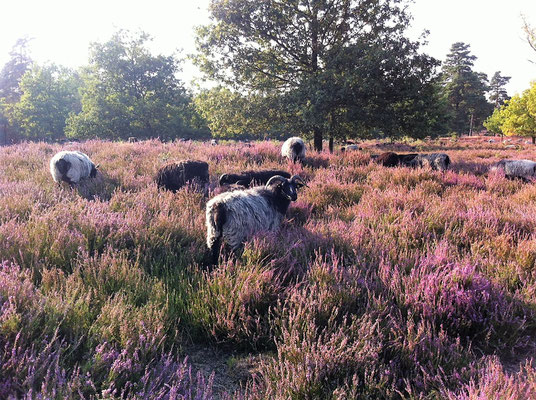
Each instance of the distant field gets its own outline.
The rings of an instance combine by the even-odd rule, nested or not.
[[[489,166],[502,158],[536,158],[536,147],[521,139],[503,140],[478,137],[415,142],[408,145],[365,143],[363,152],[308,153],[306,166],[289,165],[279,157],[280,142],[259,142],[250,144],[164,143],[157,141],[122,143],[94,141],[70,145],[26,144],[0,148],[0,398],[173,399],[226,399],[483,398],[527,399],[536,397],[536,371],[530,364],[536,341],[536,186],[487,172]],[[260,168],[285,169],[306,179],[309,187],[301,190],[279,234],[258,235],[237,259],[228,259],[210,273],[204,269],[210,258],[205,243],[205,206],[207,199],[189,187],[176,193],[159,192],[152,180],[157,168],[166,161],[191,158],[209,162],[212,193],[221,173]],[[60,149],[78,149],[100,164],[101,176],[74,189],[54,183],[48,170],[48,160]],[[386,168],[370,162],[370,155],[389,150],[404,152],[448,152],[453,167],[445,173],[422,169]]]

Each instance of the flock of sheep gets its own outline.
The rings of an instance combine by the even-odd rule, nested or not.
[[[274,231],[278,229],[291,202],[297,200],[297,190],[306,185],[303,179],[296,175],[292,176],[287,172],[279,170],[263,170],[259,171],[244,171],[238,174],[222,174],[218,183],[227,190],[215,196],[206,203],[207,246],[212,256],[212,265],[218,264],[220,248],[223,244],[227,244],[233,252],[237,252],[245,242],[258,232],[265,231]],[[156,183],[159,188],[176,191],[188,183],[206,188],[209,182],[209,167],[207,162],[188,160],[169,164],[160,168],[155,178]],[[78,151],[60,151],[50,161],[50,171],[56,183],[65,182],[74,185],[83,179],[96,177],[98,166],[85,154]],[[449,156],[444,153],[420,154],[398,154],[391,151],[370,157],[377,163],[387,167],[405,166],[414,168],[425,167],[440,171],[447,170],[451,162]],[[536,176],[536,162],[528,160],[502,160],[491,168],[491,170],[503,170],[507,178],[520,178],[527,181]],[[305,145],[302,139],[295,137],[286,140],[281,149],[282,156],[292,162],[303,162],[305,158]],[[345,150],[358,150],[358,147],[347,146]]]

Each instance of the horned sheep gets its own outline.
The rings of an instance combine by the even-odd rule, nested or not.
[[[283,157],[293,162],[302,162],[305,158],[306,148],[305,150],[305,145],[302,139],[298,137],[291,137],[284,142],[281,149],[281,153]]]
[[[209,164],[203,161],[187,160],[169,163],[161,167],[156,174],[155,180],[157,187],[175,192],[188,183],[194,183],[202,185],[208,184],[209,180]]]
[[[274,231],[278,229],[291,202],[297,200],[297,189],[306,185],[299,176],[295,175],[289,179],[279,176],[272,177],[265,186],[261,186],[239,191],[228,192],[220,194],[209,201],[206,208],[207,245],[212,255],[212,262],[214,266],[218,262],[220,246],[224,240],[235,252],[240,249],[244,242],[260,231]]]
[[[71,185],[78,183],[83,179],[96,177],[98,166],[93,163],[87,155],[79,151],[61,151],[54,155],[54,156],[50,161],[50,172],[55,182],[59,183],[63,181]]]

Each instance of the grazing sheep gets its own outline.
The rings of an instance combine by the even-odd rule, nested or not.
[[[444,153],[433,153],[429,154],[419,154],[415,157],[409,162],[408,166],[419,167],[429,167],[434,170],[442,171],[446,171],[451,163],[450,159],[448,155]]]
[[[348,151],[355,151],[362,150],[362,148],[355,144],[351,144],[341,147],[341,151],[343,152]]]
[[[81,179],[92,178],[96,177],[98,165],[97,167],[86,154],[78,151],[61,151],[55,155],[50,161],[50,172],[55,182],[59,183],[62,181],[66,182],[71,185],[78,183]]]
[[[133,143],[138,142],[138,138],[136,137],[128,137],[128,143]]]
[[[274,231],[279,227],[291,202],[297,200],[297,189],[306,185],[299,176],[294,175],[289,179],[279,176],[272,177],[265,186],[219,194],[208,202],[206,208],[207,245],[212,254],[212,261],[213,265],[217,264],[222,240],[229,244],[233,251],[239,250],[245,241],[249,239],[256,233],[260,231]]]
[[[159,169],[155,178],[155,181],[158,187],[166,189],[175,192],[189,182],[194,182],[200,184],[207,184],[209,181],[208,163],[201,161],[185,160],[183,161],[175,162],[165,165]]]
[[[210,142],[211,146],[216,146],[218,143],[219,142],[215,139],[212,139]]]
[[[396,153],[392,152],[385,152],[374,158],[373,158],[377,163],[382,165],[386,167],[394,167],[399,165],[399,157]]]
[[[282,156],[293,162],[302,162],[305,158],[305,145],[302,139],[298,137],[291,137],[284,142],[282,146],[281,151]]]
[[[529,160],[521,159],[523,160],[511,160],[503,159],[495,165],[491,167],[490,171],[503,170],[506,177],[510,179],[519,178],[526,182],[530,181],[530,179],[536,177],[536,162]]]
[[[220,176],[219,182],[220,186],[226,185],[237,184],[245,187],[249,187],[252,183],[258,185],[264,185],[268,182],[270,178],[277,175],[282,176],[285,178],[289,178],[292,176],[290,174],[284,171],[278,170],[263,170],[259,171],[245,171],[238,174],[224,174]]]

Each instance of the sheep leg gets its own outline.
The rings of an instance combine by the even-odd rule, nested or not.
[[[214,208],[213,217],[213,225],[215,228],[215,235],[209,248],[211,252],[212,260],[212,265],[217,265],[219,260],[219,256],[221,245],[222,245],[223,227],[226,221],[226,210],[224,204],[219,204]]]

